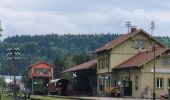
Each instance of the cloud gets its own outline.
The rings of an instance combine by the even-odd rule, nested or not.
[[[0,14],[1,18],[0,19],[2,20],[2,24],[4,24],[4,32],[3,32],[5,37],[8,36],[19,34],[45,34],[54,32],[59,33],[64,33],[73,32],[73,30],[77,30],[73,23],[70,20],[67,16],[63,16],[63,15],[46,11],[43,12],[39,11],[17,11],[9,9],[0,8]]]
[[[3,37],[11,36],[17,34],[21,35],[22,34],[29,34],[33,35],[38,34],[59,33],[61,34],[68,33],[109,33],[107,32],[114,33],[126,33],[128,29],[124,26],[126,21],[131,21],[133,26],[134,25],[138,26],[138,28],[142,28],[148,32],[150,32],[150,24],[151,20],[154,20],[156,24],[156,27],[154,35],[169,35],[168,32],[170,20],[170,13],[167,0],[166,2],[154,2],[152,6],[149,8],[151,1],[147,1],[150,3],[141,2],[140,4],[133,0],[131,2],[127,2],[127,0],[120,1],[118,0],[109,0],[103,1],[93,0],[95,1],[88,0],[84,1],[74,0],[49,0],[51,1],[43,0],[15,0],[15,2],[12,0],[0,0],[0,19],[2,22],[2,26],[4,30]],[[166,6],[162,6],[163,3]]]

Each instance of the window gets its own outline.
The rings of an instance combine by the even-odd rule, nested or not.
[[[156,88],[163,88],[163,78],[157,78],[156,81]]]
[[[100,70],[100,68],[105,68],[106,66],[107,61],[106,63],[106,57],[105,56],[101,58],[99,58],[99,63],[98,61],[99,66],[98,64]]]
[[[170,88],[170,78],[168,78],[168,88]]]
[[[103,57],[102,60],[102,68],[106,67],[105,66],[105,57]]]
[[[138,90],[139,79],[138,76],[135,76],[135,90]]]
[[[48,74],[48,69],[42,68],[38,69],[37,67],[34,71],[35,74]]]
[[[122,75],[121,80],[124,80],[124,77]]]
[[[106,58],[106,66],[108,69],[109,65],[109,55],[107,55]]]
[[[136,49],[140,49],[138,48],[143,49],[144,49],[144,40],[140,39],[136,39],[138,40],[133,40],[132,43],[132,47]]]
[[[170,56],[164,56],[166,57],[162,57],[162,63],[161,61],[162,66],[170,66]]]
[[[101,66],[101,59],[99,57],[98,63],[98,67],[100,70]]]
[[[125,76],[125,81],[129,81],[129,77],[127,76]]]

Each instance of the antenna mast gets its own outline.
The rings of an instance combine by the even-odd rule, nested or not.
[[[126,26],[128,29],[128,34],[131,26],[131,22],[129,21],[126,22]]]
[[[0,22],[0,36],[2,36],[1,32],[4,30],[1,28],[1,20]]]
[[[153,35],[153,31],[155,30],[155,23],[152,19],[151,24],[151,35]]]

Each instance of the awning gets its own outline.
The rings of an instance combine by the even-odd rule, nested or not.
[[[81,70],[88,69],[96,65],[97,65],[97,59],[93,59],[93,60],[83,63],[74,67],[68,69],[62,72],[64,73],[69,72],[73,72]]]

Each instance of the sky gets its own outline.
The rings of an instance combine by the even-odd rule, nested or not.
[[[0,0],[0,16],[1,26],[3,29],[1,38],[5,38],[9,36],[17,35],[25,35],[48,34],[52,33],[65,34],[69,33],[74,34],[90,34],[111,33],[115,33],[122,34],[127,33],[127,29],[125,26],[125,21],[130,21],[133,26],[137,26],[137,28],[142,29],[150,33],[151,31],[151,23],[152,19],[155,23],[155,29],[152,35],[159,36],[170,36],[169,28],[170,28],[170,0]]]

